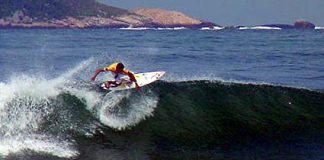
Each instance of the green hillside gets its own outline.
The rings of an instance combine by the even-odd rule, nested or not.
[[[97,2],[94,0],[1,0],[0,7],[0,18],[11,16],[17,11],[23,11],[25,15],[35,18],[42,19],[54,19],[52,18],[58,19],[63,18],[67,16],[79,17],[88,16],[93,16],[108,17],[116,15],[125,14],[130,14],[127,10],[105,5]]]

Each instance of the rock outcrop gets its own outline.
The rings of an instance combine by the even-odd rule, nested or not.
[[[148,18],[152,20],[153,24],[154,24],[158,27],[171,27],[188,26],[192,26],[199,25],[203,22],[200,21],[187,16],[182,13],[175,11],[169,11],[160,9],[142,8],[140,9],[136,9],[132,12],[134,13]]]
[[[294,27],[297,29],[315,29],[315,25],[313,23],[301,20],[298,20],[300,21],[296,21],[294,24]]]
[[[297,21],[293,24],[295,25],[285,24],[273,24],[263,25],[261,26],[272,27],[277,27],[283,29],[315,29],[315,25],[312,23],[305,21]]]

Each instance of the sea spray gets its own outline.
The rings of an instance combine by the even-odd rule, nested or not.
[[[72,142],[62,140],[53,135],[49,135],[40,132],[41,125],[45,121],[47,116],[53,112],[53,105],[51,101],[51,97],[55,97],[61,92],[52,83],[42,78],[29,77],[25,75],[22,75],[15,78],[12,78],[10,82],[6,84],[1,82],[0,89],[0,106],[1,110],[0,115],[0,132],[1,136],[0,141],[0,155],[3,157],[7,156],[12,153],[22,152],[26,150],[32,150],[38,152],[43,152],[60,157],[72,157],[77,155],[77,151],[72,147]]]
[[[77,150],[73,147],[74,143],[63,139],[59,139],[56,137],[54,137],[42,134],[30,134],[28,135],[22,135],[14,136],[2,137],[0,140],[0,158],[3,157],[3,158],[8,156],[12,153],[17,153],[30,151],[41,152],[64,158],[70,158],[75,157],[79,154]]]
[[[60,157],[74,157],[79,153],[74,147],[73,140],[64,138],[60,135],[50,134],[44,128],[44,124],[48,123],[55,124],[57,120],[54,120],[49,122],[50,118],[59,113],[64,113],[64,109],[57,112],[58,105],[62,103],[57,98],[61,93],[66,92],[65,88],[74,81],[75,76],[84,68],[88,66],[94,60],[90,58],[90,59],[81,63],[76,67],[70,70],[57,78],[50,80],[45,79],[40,76],[18,75],[13,75],[8,83],[0,82],[0,136],[0,155],[4,157],[12,153],[22,152],[26,150],[31,150],[37,152],[43,152]],[[74,123],[70,124],[60,123],[67,128],[73,128]],[[63,118],[69,118],[70,116],[64,114]],[[69,119],[65,119],[65,121],[69,121]],[[78,127],[74,127],[74,129],[78,129]],[[64,131],[60,131],[61,134]]]
[[[8,134],[15,132],[20,128],[24,132],[31,130],[37,129],[37,124],[41,121],[41,117],[42,117],[49,113],[51,109],[49,105],[49,98],[58,95],[59,91],[52,85],[47,84],[45,79],[41,79],[33,78],[23,75],[12,80],[7,84],[2,83],[0,86],[0,107],[2,111],[0,114],[1,124],[2,132],[6,132]]]
[[[134,126],[147,117],[152,116],[154,109],[157,105],[158,101],[158,97],[154,93],[149,90],[143,90],[142,92],[130,91],[116,91],[108,93],[104,98],[103,102],[99,105],[97,109],[97,113],[101,122],[113,128],[120,130],[133,126]]]

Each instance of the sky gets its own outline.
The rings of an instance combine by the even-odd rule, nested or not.
[[[292,24],[297,20],[304,20],[312,22],[317,26],[324,26],[324,0],[96,0],[99,2],[109,5],[126,9],[131,9],[143,7],[158,8],[183,12],[183,13],[197,19],[214,22],[214,23],[227,26],[234,25],[257,25],[278,23],[282,24]]]

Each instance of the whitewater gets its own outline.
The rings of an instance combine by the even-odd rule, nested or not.
[[[42,152],[60,157],[74,157],[78,155],[73,139],[69,139],[65,135],[61,136],[65,130],[71,130],[75,132],[79,132],[83,135],[91,136],[93,131],[102,125],[102,124],[118,130],[122,130],[135,125],[147,117],[152,115],[152,113],[157,104],[158,98],[153,94],[148,91],[134,95],[132,91],[101,93],[93,89],[93,87],[99,87],[89,82],[83,86],[78,83],[75,79],[76,74],[85,67],[88,67],[89,63],[93,62],[93,58],[83,62],[78,66],[56,78],[48,80],[44,78],[22,75],[10,79],[8,83],[0,83],[0,105],[1,115],[0,113],[1,128],[0,155],[6,156],[12,153],[17,153],[30,150],[37,152]],[[101,123],[89,123],[81,128],[69,114],[75,114],[63,108],[59,111],[64,121],[59,128],[59,133],[49,134],[43,130],[44,123],[57,123],[62,121],[52,121],[48,122],[50,116],[57,114],[57,107],[61,107],[59,96],[66,93],[75,96],[86,104],[86,109],[94,115]],[[123,99],[129,99],[132,95],[133,97],[126,109],[119,106]]]

